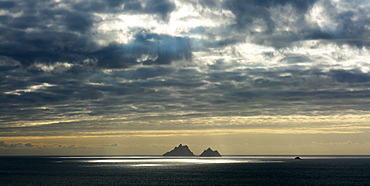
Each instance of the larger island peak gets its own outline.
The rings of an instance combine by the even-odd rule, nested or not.
[[[162,155],[164,156],[194,156],[193,152],[191,152],[187,145],[183,145],[181,144],[177,147],[176,147],[172,150]]]

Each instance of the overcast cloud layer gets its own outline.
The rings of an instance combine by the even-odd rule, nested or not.
[[[91,1],[57,0],[0,1],[0,136],[54,136],[131,134],[129,131],[214,129],[276,131],[283,129],[292,129],[296,132],[319,133],[362,133],[370,131],[365,124],[370,117],[370,50],[370,3],[366,0],[221,0],[97,0]],[[7,147],[13,145],[0,141],[0,146]],[[25,147],[33,144],[20,144]]]

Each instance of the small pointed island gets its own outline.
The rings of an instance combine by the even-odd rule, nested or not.
[[[184,147],[181,143],[178,147],[176,147],[172,150],[162,155],[164,156],[195,156],[190,150],[187,145],[184,145]]]
[[[214,152],[211,148],[207,148],[209,149],[203,151],[203,153],[199,156],[202,157],[221,157],[220,153],[216,150]]]

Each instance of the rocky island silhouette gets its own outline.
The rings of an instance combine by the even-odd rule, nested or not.
[[[203,151],[203,153],[199,156],[202,157],[221,157],[221,156],[217,150],[213,151],[211,148],[207,148],[209,149]]]
[[[192,151],[190,151],[189,147],[187,145],[183,145],[181,144],[177,147],[176,147],[172,150],[162,155],[165,156],[195,156]],[[211,148],[207,148],[209,149],[203,151],[203,153],[199,156],[202,157],[221,157],[220,153],[216,150],[217,151],[213,151]]]
[[[164,156],[195,156],[190,150],[187,145],[184,145],[184,147],[181,143],[178,147],[176,147],[172,150],[162,155]]]

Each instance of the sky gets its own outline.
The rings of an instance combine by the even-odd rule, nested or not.
[[[189,146],[195,155],[210,147],[225,155],[329,155],[339,154],[354,155],[370,154],[370,35],[370,2],[365,0],[150,0],[0,0],[0,155],[161,155],[182,143]]]

